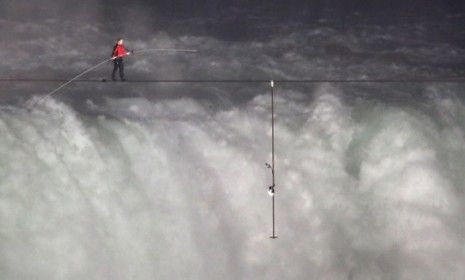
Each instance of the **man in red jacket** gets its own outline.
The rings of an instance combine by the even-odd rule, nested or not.
[[[119,38],[116,43],[116,44],[113,49],[112,55],[113,63],[114,61],[114,66],[112,74],[112,80],[115,81],[115,75],[117,70],[119,69],[119,75],[122,81],[125,81],[124,74],[124,70],[123,57],[130,54],[130,52],[127,52],[124,47],[122,38]]]

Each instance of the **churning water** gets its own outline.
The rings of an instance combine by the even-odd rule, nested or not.
[[[167,86],[141,87],[113,84],[77,85],[27,111],[19,102],[2,102],[0,109],[0,279],[465,279],[465,114],[463,84],[424,84],[287,86],[278,84],[276,98],[277,240],[271,240],[271,204],[267,192],[271,177],[264,163],[270,161],[270,99],[267,88],[232,89],[222,85],[200,85],[186,95]],[[317,26],[288,25],[273,29],[271,37],[229,42],[202,35],[171,36],[161,32],[132,42],[135,48],[176,47],[200,49],[199,55],[187,57],[146,57],[127,62],[128,78],[271,78],[390,78],[463,76],[464,49],[451,44],[429,40],[447,29],[426,25],[348,26],[341,30],[321,21]],[[100,25],[63,21],[64,30],[79,30],[60,35],[53,19],[35,24],[5,20],[1,23],[24,35],[4,43],[1,70],[5,73],[39,74],[45,77],[70,77],[96,62],[112,39]],[[0,91],[14,97],[52,90],[47,86],[17,84]],[[38,43],[41,53],[33,61],[26,53]],[[90,78],[108,75],[108,69],[103,69]],[[84,55],[89,49],[94,50],[90,58]]]
[[[61,102],[49,100],[31,112],[17,107],[3,107],[0,112],[1,154],[0,185],[1,252],[0,267],[5,279],[93,278],[98,279],[254,279],[311,279],[439,279],[446,275],[448,279],[459,279],[465,275],[464,221],[465,111],[460,99],[438,87],[430,87],[420,100],[406,97],[401,104],[354,96],[347,98],[339,88],[323,85],[307,96],[288,90],[278,91],[276,132],[277,154],[277,228],[280,239],[270,241],[270,202],[265,190],[270,178],[264,164],[269,158],[269,96],[261,93],[243,105],[214,110],[206,104],[190,98],[148,100],[143,98],[109,99],[103,105],[87,104],[97,115],[80,114]]]

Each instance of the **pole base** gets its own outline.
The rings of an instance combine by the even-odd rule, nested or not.
[[[269,238],[273,239],[277,239],[279,237],[274,235],[269,237]]]

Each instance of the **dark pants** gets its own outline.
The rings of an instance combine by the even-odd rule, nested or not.
[[[118,69],[119,69],[119,75],[122,81],[124,78],[124,67],[123,58],[121,57],[119,58],[115,58],[114,61],[114,66],[112,74],[112,79],[115,80],[115,75]]]

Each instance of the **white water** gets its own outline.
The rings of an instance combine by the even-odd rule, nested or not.
[[[213,112],[204,104],[188,98],[150,101],[143,99],[108,99],[105,105],[90,105],[101,117],[83,116],[62,103],[50,99],[31,113],[13,106],[0,109],[0,271],[3,279],[463,279],[465,275],[464,175],[465,161],[465,109],[461,101],[450,94],[445,96],[439,88],[431,88],[422,105],[408,100],[401,106],[379,101],[344,97],[344,91],[323,85],[309,96],[287,91],[278,92],[276,137],[277,163],[277,240],[271,240],[270,200],[265,191],[271,177],[264,163],[270,159],[269,96],[259,95],[244,106]]]
[[[231,85],[144,85],[116,83],[73,84],[29,112],[19,105],[30,95],[50,92],[58,84],[0,84],[0,279],[397,279],[465,279],[465,172],[465,115],[462,85],[346,85],[341,88],[277,85],[276,118],[277,232],[279,239],[271,240],[271,205],[267,190],[271,177],[264,163],[270,161],[270,99],[258,87]],[[173,19],[183,33],[171,32],[165,25],[154,26],[151,11],[125,10],[118,5],[118,13],[125,11],[124,27],[102,19],[109,6],[102,2],[101,10],[82,3],[77,7],[64,2],[60,4],[75,8],[63,15],[67,19],[24,17],[16,4],[3,5],[8,16],[0,20],[2,41],[0,70],[3,78],[69,79],[108,55],[115,38],[124,35],[130,48],[191,48],[201,50],[196,55],[150,55],[127,58],[127,79],[280,79],[319,78],[390,79],[463,77],[464,52],[459,21],[440,17],[434,22],[372,24],[332,17],[336,24],[322,22],[311,24],[260,18],[244,22],[245,31],[220,14],[216,18]],[[93,80],[109,76],[111,64],[84,76]],[[33,14],[47,5],[29,3],[23,6]],[[242,30],[227,40],[220,39],[231,30]],[[250,11],[235,11],[246,18]],[[256,96],[243,105],[245,97]]]

